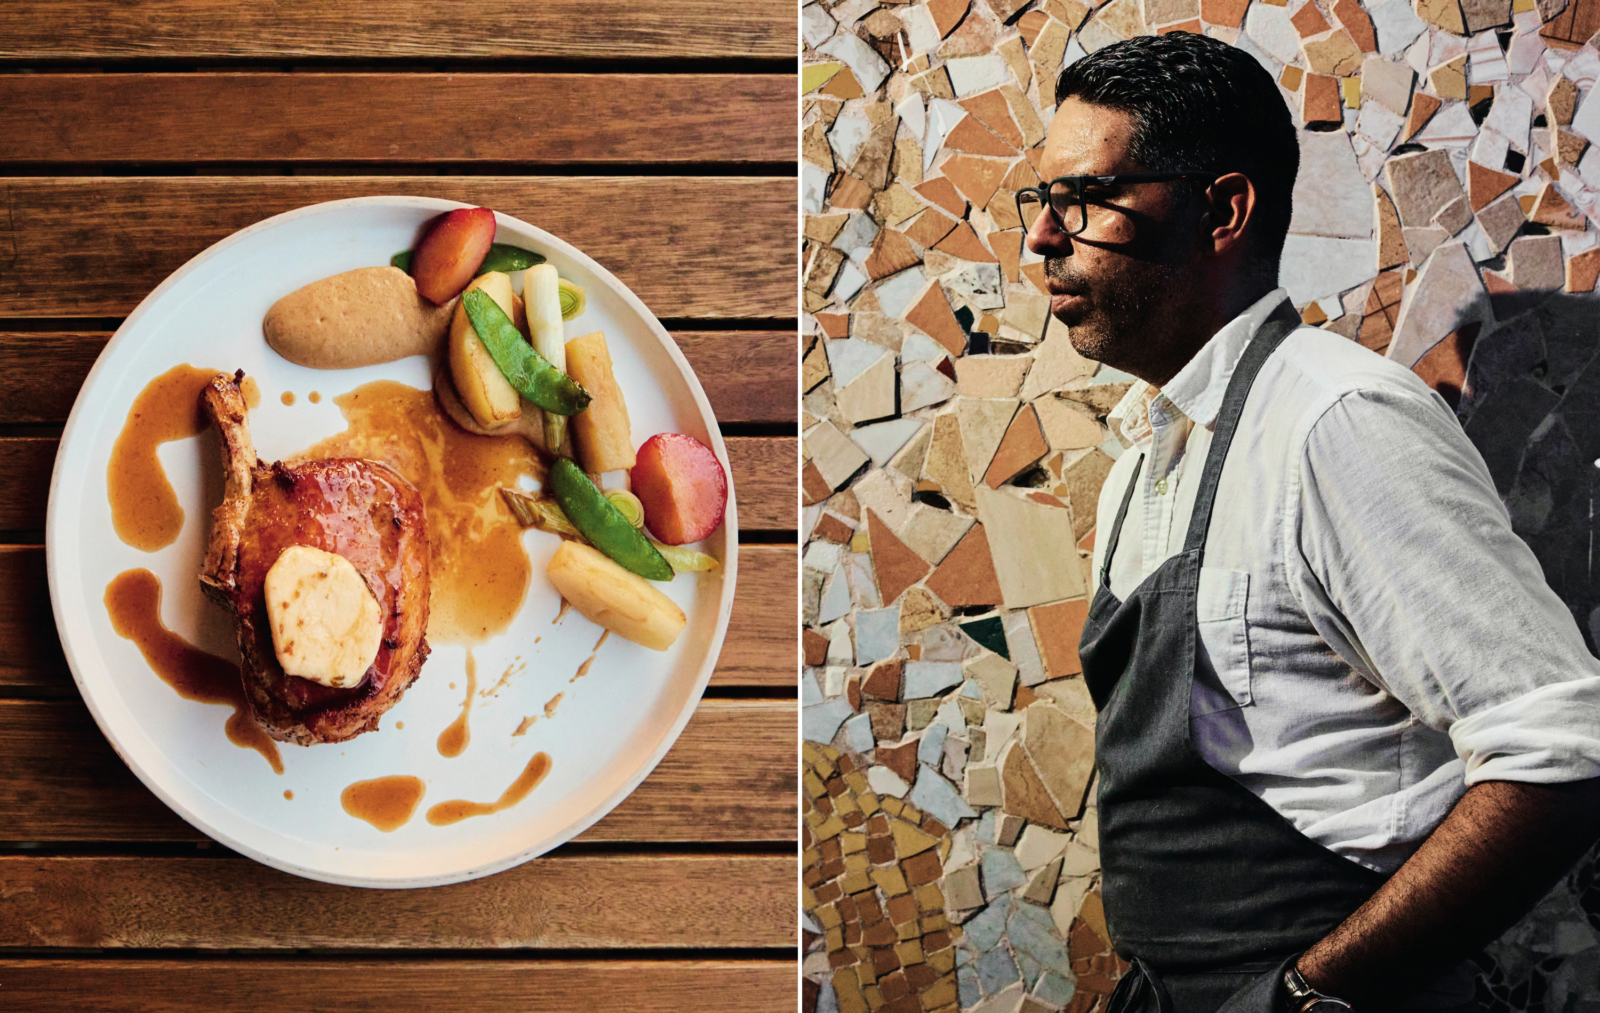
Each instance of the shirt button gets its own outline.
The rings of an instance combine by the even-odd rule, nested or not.
[[[1162,479],[1157,481],[1155,488],[1158,495],[1165,495],[1167,491],[1167,479]]]

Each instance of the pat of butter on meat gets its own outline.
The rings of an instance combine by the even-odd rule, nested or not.
[[[264,586],[268,619],[277,657],[284,672],[331,687],[346,688],[356,686],[377,657],[383,626],[380,605],[355,567],[345,557],[307,546],[292,546],[284,550],[266,574]]]

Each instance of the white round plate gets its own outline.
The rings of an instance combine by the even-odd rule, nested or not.
[[[233,849],[287,872],[331,883],[376,887],[417,887],[462,881],[506,869],[568,841],[614,808],[649,774],[686,725],[712,673],[730,617],[736,575],[737,525],[731,486],[725,523],[701,547],[722,561],[720,570],[657,584],[687,612],[689,624],[671,650],[659,654],[612,635],[583,679],[570,681],[601,635],[601,629],[573,611],[555,625],[560,598],[542,574],[559,539],[534,529],[522,534],[532,571],[523,606],[507,631],[473,648],[481,691],[514,664],[526,664],[494,695],[473,700],[470,746],[453,760],[440,756],[435,739],[460,714],[466,689],[464,646],[435,645],[417,681],[374,731],[342,744],[280,745],[285,773],[277,776],[258,753],[234,746],[223,735],[229,708],[182,700],[112,627],[102,599],[108,584],[125,569],[148,568],[162,580],[162,622],[201,649],[238,661],[232,619],[201,595],[197,578],[221,484],[215,438],[170,441],[158,453],[187,516],[177,542],[152,554],[133,549],[114,534],[107,494],[106,463],[133,401],[149,381],[180,362],[254,376],[263,395],[250,424],[259,457],[268,462],[295,454],[346,427],[333,398],[377,378],[431,388],[429,364],[422,356],[374,367],[327,372],[289,364],[266,345],[260,323],[272,302],[311,281],[349,269],[387,264],[394,252],[412,247],[424,222],[458,203],[398,195],[334,201],[281,214],[240,231],[202,252],[158,286],[123,324],[93,367],[66,425],[51,483],[46,538],[50,592],[60,636],[80,691],[106,737],[145,785],[192,825]],[[604,330],[637,441],[664,431],[688,433],[710,446],[727,470],[727,455],[712,410],[688,363],[657,319],[622,283],[577,249],[524,222],[499,214],[496,241],[534,249],[588,292],[587,310],[567,326],[569,336]],[[342,810],[340,791],[355,781],[400,774],[421,777],[427,790],[409,823],[388,834]],[[440,827],[422,818],[429,806],[452,798],[494,803],[538,750],[550,754],[553,768],[532,794],[513,808]],[[542,708],[558,692],[566,693],[552,718]],[[520,738],[511,734],[532,713],[539,720]],[[299,398],[292,408],[279,402],[285,390]]]

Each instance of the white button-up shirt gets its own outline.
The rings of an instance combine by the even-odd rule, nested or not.
[[[1514,532],[1487,468],[1447,404],[1412,372],[1337,334],[1301,326],[1269,357],[1254,382],[1224,466],[1205,548],[1198,598],[1199,637],[1217,678],[1196,678],[1191,698],[1192,738],[1204,759],[1266,801],[1302,833],[1353,861],[1387,874],[1402,864],[1470,785],[1486,779],[1554,783],[1600,776],[1600,662],[1588,652],[1570,611],[1548,586],[1533,552]],[[1226,386],[1249,340],[1285,295],[1279,288],[1223,327],[1162,390],[1138,381],[1107,419],[1127,449],[1111,470],[1100,497],[1094,565],[1097,582],[1117,510],[1141,452],[1145,458],[1111,565],[1110,588],[1121,599],[1182,546]]]

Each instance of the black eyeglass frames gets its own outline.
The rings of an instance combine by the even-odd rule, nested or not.
[[[1017,212],[1025,228],[1030,228],[1043,207],[1050,207],[1061,231],[1069,237],[1081,233],[1087,225],[1087,195],[1091,188],[1130,184],[1194,180],[1215,181],[1215,174],[1191,172],[1166,172],[1108,175],[1080,175],[1059,177],[1040,187],[1029,187],[1019,190],[1016,195]]]

